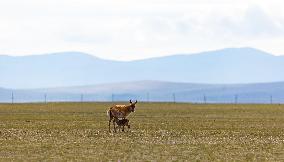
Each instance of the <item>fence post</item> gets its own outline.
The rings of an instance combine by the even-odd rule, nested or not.
[[[273,96],[271,94],[270,99],[270,104],[273,104]]]
[[[147,101],[149,104],[149,92],[147,92],[146,98],[147,96]]]
[[[46,105],[47,101],[47,94],[44,94],[44,102]]]
[[[80,99],[81,103],[83,103],[83,97],[84,97],[82,93]]]
[[[12,90],[11,99],[12,105],[14,102],[14,94]]]
[[[176,97],[174,92],[173,95],[173,103],[176,103]]]
[[[207,102],[207,99],[205,94],[204,96],[204,104],[208,103]]]

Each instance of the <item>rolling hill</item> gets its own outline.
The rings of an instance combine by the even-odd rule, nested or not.
[[[84,101],[126,101],[130,99],[136,99],[140,101],[151,101],[182,102],[194,102],[201,103],[205,102],[212,103],[232,103],[236,102],[241,103],[284,103],[284,82],[263,83],[243,84],[204,84],[182,83],[172,82],[150,81],[138,81],[134,82],[126,82],[107,84],[103,84],[83,86],[55,88],[37,89],[21,89],[23,90],[0,89],[0,102],[11,102],[11,95],[13,90],[14,102],[44,102],[46,97],[47,101],[73,101],[77,102]]]
[[[205,52],[194,54],[185,54],[131,61],[116,61],[101,59],[84,53],[76,52],[67,52],[41,55],[37,55],[16,57],[0,55],[0,87],[20,89],[40,88],[49,87],[66,87],[82,85],[90,85],[107,83],[128,82],[143,80],[160,80],[172,82],[184,82],[195,83],[218,84],[249,83],[284,81],[284,75],[282,75],[284,68],[284,56],[275,56],[259,50],[251,48],[229,48],[220,50]]]

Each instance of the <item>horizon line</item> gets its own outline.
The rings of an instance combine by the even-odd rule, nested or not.
[[[164,84],[162,83],[175,84],[185,84],[200,85],[223,86],[244,86],[248,85],[265,84],[271,84],[284,83],[284,80],[282,81],[261,82],[237,83],[206,83],[198,82],[200,83],[194,82],[180,82],[172,81],[154,80],[135,80],[133,81],[127,81],[113,82],[109,82],[93,84],[78,85],[64,86],[45,87],[33,88],[26,88],[28,89],[20,88],[1,87],[0,88],[1,89],[13,91],[14,90],[21,91],[32,90],[30,91],[37,90],[58,89],[65,88],[78,88],[94,86],[102,86],[115,85],[124,84],[143,83],[159,83]]]
[[[142,58],[125,60],[126,59],[119,60],[121,59],[116,59],[106,58],[100,57],[91,53],[79,51],[73,50],[75,51],[67,51],[69,50],[64,51],[50,52],[35,54],[14,55],[4,54],[0,54],[0,56],[9,57],[30,57],[39,56],[55,55],[67,53],[73,53],[77,54],[80,53],[86,55],[88,55],[95,58],[103,60],[115,61],[122,62],[126,62],[139,61],[151,59],[161,58],[175,56],[184,56],[197,55],[210,52],[215,52],[232,49],[251,49],[259,51],[275,57],[280,56],[284,56],[284,55],[277,55],[273,53],[267,52],[267,51],[252,47],[244,46],[242,47],[233,47],[219,48],[210,50],[206,50],[197,52],[180,53],[170,54],[166,54],[162,56],[155,56]]]

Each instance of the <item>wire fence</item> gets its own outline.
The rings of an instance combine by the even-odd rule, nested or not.
[[[236,104],[248,103],[271,104],[280,104],[284,103],[284,95],[280,94],[226,94],[199,94],[169,93],[162,93],[164,94],[156,93],[148,93],[132,94],[117,94],[113,93],[109,94],[64,94],[42,93],[17,93],[13,92],[9,94],[0,94],[0,103],[37,103],[60,102],[120,102],[129,101],[129,99],[137,100],[141,102],[161,102],[184,103],[193,103],[208,104],[213,103]]]

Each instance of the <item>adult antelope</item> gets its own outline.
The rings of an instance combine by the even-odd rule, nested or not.
[[[111,121],[113,121],[114,131],[116,132],[115,124],[116,123],[114,122],[120,118],[125,119],[130,113],[135,111],[135,106],[137,103],[137,99],[133,104],[131,100],[130,99],[129,103],[131,104],[127,105],[115,105],[109,108],[109,111],[108,109],[107,113],[109,117],[109,132],[111,132],[110,129],[110,125]]]

